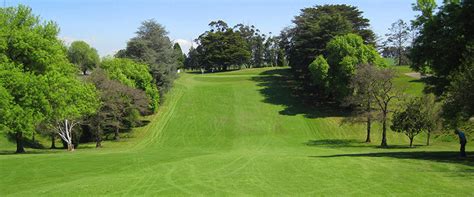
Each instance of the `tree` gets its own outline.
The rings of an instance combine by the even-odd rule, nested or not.
[[[345,105],[353,107],[355,114],[356,119],[352,119],[352,121],[359,122],[358,117],[363,117],[366,124],[367,134],[365,142],[371,142],[371,127],[374,116],[375,105],[373,96],[375,83],[379,80],[380,75],[379,74],[380,70],[374,66],[370,64],[362,64],[357,67],[355,75],[351,79],[350,84],[350,88],[354,91],[345,100]]]
[[[250,56],[250,52],[248,49],[248,44],[241,35],[241,34],[228,27],[224,21],[214,21],[210,23],[211,30],[205,32],[196,39],[199,45],[196,50],[197,50],[199,65],[208,70],[213,69],[227,70],[228,67],[232,65],[241,65],[249,61]]]
[[[410,147],[412,147],[414,137],[424,130],[425,126],[425,122],[424,121],[425,117],[423,115],[420,111],[423,107],[422,106],[422,100],[419,98],[414,98],[405,105],[404,109],[399,111],[395,112],[393,116],[391,129],[394,131],[403,133],[409,137],[410,143]]]
[[[393,23],[392,24],[390,29],[389,27],[389,33],[386,34],[387,37],[386,44],[392,46],[396,48],[397,54],[396,52],[396,57],[398,60],[398,65],[402,65],[402,60],[404,55],[403,53],[405,50],[406,44],[408,41],[410,37],[410,27],[401,19],[400,19]]]
[[[79,67],[79,69],[84,73],[82,74],[86,75],[88,70],[90,70],[94,68],[99,64],[100,60],[97,50],[89,46],[86,42],[82,41],[73,41],[68,49],[68,55],[69,61]]]
[[[287,66],[287,64],[285,54],[283,49],[282,48],[278,48],[277,51],[277,56],[276,65],[279,66]]]
[[[422,25],[431,19],[433,14],[433,11],[436,9],[437,5],[435,0],[418,0],[412,5],[414,11],[420,11],[421,13],[421,15],[417,15],[415,20],[411,22],[414,24],[413,25],[417,27]]]
[[[271,36],[271,32],[270,35],[265,41],[264,44],[264,61],[266,66],[277,66],[277,58],[278,54],[277,53],[278,49],[278,45],[277,38]]]
[[[15,137],[17,147],[16,149],[16,153],[21,153],[25,152],[23,142],[23,137],[26,135],[31,135],[35,130],[36,125],[40,123],[51,109],[49,103],[46,98],[44,90],[48,87],[43,78],[30,73],[24,73],[20,67],[9,64],[0,64],[0,95],[1,113],[0,124],[7,128],[7,133],[14,135]]]
[[[175,43],[173,47],[173,48],[175,52],[176,58],[177,56],[177,60],[179,64],[180,65],[176,68],[182,68],[184,67],[184,63],[186,58],[186,56],[183,52],[179,44],[180,43]]]
[[[115,56],[122,58],[128,58],[133,59],[148,65],[153,78],[159,90],[161,97],[172,85],[177,76],[177,68],[179,64],[174,51],[172,43],[167,35],[168,33],[163,26],[159,24],[154,20],[145,20],[136,32],[137,36],[128,41],[126,49],[118,52]]]
[[[123,128],[130,128],[136,125],[138,120],[137,113],[142,114],[146,114],[148,110],[149,100],[143,90],[136,89],[129,86],[125,85],[118,81],[109,79],[106,72],[102,69],[98,69],[90,76],[89,81],[94,84],[96,88],[100,91],[100,97],[101,105],[97,111],[97,112],[91,115],[86,119],[94,131],[94,133],[96,140],[96,147],[98,148],[102,146],[101,144],[103,131],[108,128],[113,130],[115,140],[119,140],[119,130]]]
[[[472,30],[474,25],[472,18],[474,18],[474,1],[445,1],[436,13],[432,13],[433,9],[436,5],[432,0],[420,0],[414,9],[422,11],[422,15],[415,20],[415,25],[419,26],[419,36],[414,40],[412,49],[410,53],[410,58],[413,63],[412,68],[419,71],[425,70],[427,68],[433,72],[435,81],[435,85],[438,91],[437,93],[442,94],[448,87],[450,83],[450,78],[462,69],[461,67],[464,55],[467,52],[469,43],[474,43],[474,30]]]
[[[324,5],[301,9],[301,15],[296,16],[292,23],[296,24],[293,28],[282,31],[283,45],[287,48],[289,64],[294,72],[297,78],[301,79],[305,82],[308,82],[310,78],[308,70],[308,65],[319,55],[327,55],[326,46],[328,42],[336,36],[345,35],[349,33],[357,34],[361,36],[365,44],[374,44],[375,39],[375,35],[369,28],[369,20],[363,17],[361,12],[356,7],[345,5]]]
[[[385,62],[376,51],[373,46],[364,44],[362,38],[355,34],[349,34],[335,37],[327,44],[326,51],[326,60],[329,65],[327,81],[328,87],[325,91],[329,93],[330,97],[335,99],[337,101],[342,101],[346,96],[350,94],[351,90],[349,86],[350,79],[355,73],[356,67],[361,64],[372,64],[378,67],[385,67],[386,63]]]
[[[74,78],[74,76],[63,75],[57,72],[50,72],[45,75],[48,87],[46,96],[50,103],[52,109],[50,113],[47,114],[46,121],[49,123],[56,125],[56,127],[58,134],[67,145],[69,151],[74,151],[73,140],[73,128],[79,124],[82,117],[95,113],[95,112],[99,106],[98,94],[95,88],[92,84],[85,83]]]
[[[317,56],[315,60],[309,65],[309,71],[311,72],[312,82],[321,89],[321,90],[326,91],[329,86],[329,67],[330,67],[325,58],[321,55]]]
[[[149,108],[151,111],[156,112],[158,108],[160,95],[158,90],[154,82],[149,70],[148,65],[136,62],[130,59],[118,58],[107,58],[109,59],[104,59],[100,67],[104,70],[111,79],[120,81],[122,83],[130,87],[139,89],[145,91],[150,101]]]
[[[421,109],[419,109],[420,112],[423,118],[423,128],[427,133],[427,140],[426,145],[429,146],[430,144],[430,139],[432,132],[433,132],[440,128],[441,124],[441,106],[440,104],[436,102],[436,97],[432,94],[428,94],[420,98],[420,105]]]
[[[39,17],[32,14],[31,8],[20,6],[0,9],[0,33],[5,36],[0,36],[0,83],[13,99],[10,103],[11,109],[10,117],[16,117],[4,123],[10,133],[15,134],[17,142],[17,152],[24,152],[22,142],[23,134],[32,134],[40,122],[52,120],[57,117],[70,119],[66,115],[77,115],[85,111],[78,110],[83,106],[74,102],[69,102],[72,97],[81,99],[93,106],[90,95],[80,91],[86,86],[81,83],[74,76],[78,70],[68,61],[65,48],[62,42],[57,37],[60,30],[54,22],[42,22]],[[77,89],[81,95],[75,94]],[[61,82],[68,82],[58,86]]]
[[[382,69],[379,73],[378,71],[376,78],[379,80],[374,81],[372,95],[379,110],[381,114],[380,120],[382,123],[382,136],[381,147],[388,147],[386,135],[388,116],[390,112],[390,103],[395,99],[400,96],[400,93],[396,90],[392,81],[394,77],[394,73],[393,70],[387,69]]]
[[[184,67],[187,69],[193,69],[191,70],[199,69],[199,55],[197,51],[194,47],[191,47],[186,58],[184,63]]]
[[[242,64],[246,64],[251,67],[252,66],[260,67],[264,64],[265,48],[264,43],[265,39],[265,35],[261,34],[259,29],[252,25],[236,24],[233,29],[236,33],[240,34],[240,36],[244,39],[247,44],[247,50],[250,54],[250,58],[248,58],[246,62]]]
[[[442,116],[446,119],[447,126],[452,127],[457,127],[461,125],[472,117],[474,116],[474,49],[474,44],[471,44],[468,49],[464,56],[464,59],[460,71],[452,75],[450,84],[443,96],[444,100],[443,108],[443,112]]]

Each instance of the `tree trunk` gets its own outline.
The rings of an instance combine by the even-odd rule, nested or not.
[[[35,140],[35,132],[33,132],[32,135],[32,141],[34,144]]]
[[[370,133],[371,135],[371,119],[369,116],[367,119],[367,134],[366,141],[364,142],[369,143],[371,142]]]
[[[386,114],[387,116],[386,112],[383,112],[382,123],[383,124],[382,127],[382,138],[381,147],[386,148],[388,147],[386,136]]]
[[[68,143],[67,147],[68,145],[67,149],[68,147],[68,151],[74,151],[74,145],[72,143]]]
[[[100,148],[102,147],[101,143],[102,139],[101,141],[100,129],[100,126],[97,126],[96,137],[96,148]]]
[[[101,148],[102,147],[101,142],[101,138],[102,137],[98,136],[96,138],[96,148]]]
[[[119,127],[116,127],[115,129],[114,138],[115,142],[116,141],[120,140],[119,131]]]
[[[85,70],[87,69],[83,70],[83,75],[87,75],[87,70]]]
[[[55,142],[55,136],[53,133],[51,136],[51,145],[50,149],[56,149]]]
[[[371,113],[370,115],[371,107],[371,102],[369,97],[367,104],[368,104],[367,111],[367,134],[366,141],[364,142],[369,143],[371,142],[370,134],[371,132]]]
[[[431,131],[428,130],[427,136],[428,134],[427,138],[427,142],[426,145],[429,146],[430,144],[430,139]]]
[[[410,139],[410,149],[412,147],[413,141],[413,137],[408,138]]]
[[[400,67],[402,59],[402,53],[401,48],[400,46],[398,53],[398,64]]]
[[[16,153],[23,153],[25,152],[22,139],[22,133],[20,132],[16,132],[16,140],[17,148]]]

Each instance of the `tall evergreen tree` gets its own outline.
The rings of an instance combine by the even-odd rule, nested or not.
[[[177,67],[180,65],[176,57],[172,42],[171,42],[167,32],[164,27],[152,19],[143,22],[136,33],[137,35],[128,42],[126,49],[118,52],[115,56],[129,58],[142,62],[148,65],[151,73],[159,89],[160,94],[164,94],[172,85],[174,80],[177,76]]]
[[[301,15],[296,16],[293,22],[296,25],[291,29],[287,29],[280,37],[285,38],[282,40],[290,42],[284,45],[287,47],[289,63],[295,73],[296,77],[302,79],[306,82],[310,81],[308,69],[308,65],[319,55],[327,55],[326,46],[329,41],[336,36],[352,33],[360,35],[363,39],[365,44],[374,44],[375,40],[374,34],[369,28],[369,20],[363,17],[361,12],[356,7],[345,5],[324,5],[301,9]]]

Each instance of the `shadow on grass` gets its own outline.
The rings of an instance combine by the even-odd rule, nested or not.
[[[474,166],[474,157],[472,156],[474,152],[468,152],[469,157],[465,158],[459,158],[459,152],[455,151],[407,151],[405,152],[389,152],[369,153],[347,154],[342,154],[323,156],[309,156],[316,158],[326,158],[349,157],[383,157],[401,159],[412,159],[432,161],[437,162],[452,163],[461,164],[469,166]],[[474,171],[470,171],[468,172],[474,173]]]
[[[325,139],[321,140],[310,140],[304,144],[308,146],[321,147],[335,148],[354,147],[368,147],[367,143],[361,142],[362,141],[343,139]]]
[[[253,81],[257,82],[258,86],[263,87],[259,92],[266,98],[262,101],[266,103],[283,106],[286,108],[278,113],[282,115],[294,116],[301,114],[308,118],[329,117],[335,117],[346,116],[350,113],[342,108],[338,107],[335,103],[319,102],[314,100],[314,95],[310,95],[301,89],[299,83],[292,78],[290,69],[275,69],[262,72],[258,77],[251,77]]]
[[[27,150],[23,153],[16,153],[15,150],[0,150],[0,156],[3,155],[32,155],[43,154],[41,155],[50,154],[54,154],[62,152],[66,152],[66,150],[64,149],[37,149],[35,150]]]
[[[322,140],[310,140],[304,144],[308,146],[318,147],[335,148],[352,148],[357,147],[366,148],[387,149],[414,149],[419,147],[423,147],[426,145],[413,145],[413,148],[408,145],[390,145],[387,147],[381,147],[380,145],[372,143],[367,143],[362,141],[351,139],[324,139]]]
[[[23,137],[22,140],[23,144],[25,148],[39,149],[43,149],[45,148],[39,141],[30,139],[30,138]],[[16,144],[16,140],[14,135],[12,134],[5,134],[4,137],[6,137],[8,141]]]
[[[242,69],[229,69],[227,70],[214,70],[213,72],[211,71],[205,71],[204,74],[221,73],[228,73],[238,71]],[[203,74],[200,70],[193,70],[189,71],[185,71],[186,73],[191,74]]]

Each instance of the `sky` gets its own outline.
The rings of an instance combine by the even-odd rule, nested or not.
[[[369,19],[373,31],[380,36],[386,34],[391,24],[399,19],[410,21],[417,13],[411,10],[411,4],[416,0],[284,0],[202,0],[198,1],[186,0],[47,0],[0,0],[3,6],[14,6],[21,4],[30,6],[35,14],[40,16],[44,20],[51,20],[56,22],[61,29],[59,37],[67,43],[77,40],[85,41],[98,50],[101,56],[113,55],[117,51],[126,47],[127,41],[134,36],[137,29],[142,21],[149,19],[154,19],[165,27],[169,34],[170,39],[179,43],[185,53],[193,45],[192,41],[208,29],[209,22],[216,20],[224,20],[231,26],[240,23],[254,25],[264,33],[272,32],[272,35],[278,35],[283,28],[292,25],[292,19],[300,13],[300,9],[317,5],[332,4],[346,4],[356,6],[363,12],[363,16]],[[442,1],[437,0],[438,4]]]

